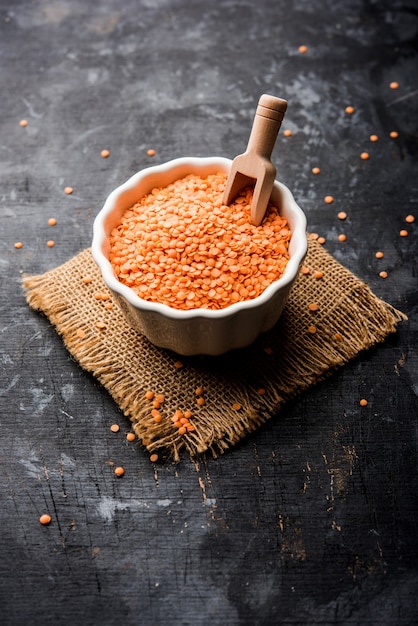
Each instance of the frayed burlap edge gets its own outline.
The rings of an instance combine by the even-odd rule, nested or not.
[[[150,452],[165,449],[177,461],[183,447],[193,456],[209,450],[215,457],[258,428],[279,411],[283,404],[326,377],[361,352],[384,340],[406,316],[374,295],[368,286],[345,268],[314,241],[310,241],[305,265],[311,272],[300,276],[290,295],[288,303],[279,322],[273,330],[264,334],[249,348],[219,357],[188,358],[156,348],[129,326],[118,307],[106,308],[112,300],[88,248],[64,264],[41,275],[22,277],[28,303],[33,309],[43,312],[55,327],[69,351],[85,370],[93,374],[109,392],[124,413],[131,421],[135,432]],[[181,435],[171,419],[176,409],[191,410],[194,430]],[[144,397],[148,389],[165,397],[159,410],[163,418],[159,424],[151,416],[152,403]],[[196,404],[196,390],[202,386],[205,405]],[[312,302],[318,303],[318,311],[310,312],[307,305]],[[314,278],[317,270],[323,271],[323,279]]]

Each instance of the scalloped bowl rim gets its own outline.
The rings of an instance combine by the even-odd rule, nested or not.
[[[158,165],[146,167],[130,177],[127,181],[116,188],[109,194],[103,207],[96,216],[93,227],[92,256],[101,271],[104,281],[111,290],[122,295],[134,308],[157,313],[174,320],[185,320],[200,317],[214,320],[221,319],[234,315],[240,311],[256,308],[268,302],[277,292],[285,287],[295,279],[299,266],[306,254],[307,249],[306,228],[306,216],[296,202],[289,188],[276,179],[275,183],[286,197],[296,216],[296,223],[292,231],[292,238],[294,250],[281,277],[272,283],[258,296],[252,299],[234,303],[225,308],[216,310],[200,308],[185,310],[175,309],[165,304],[146,301],[135,294],[133,290],[119,281],[114,273],[113,267],[103,251],[103,247],[107,240],[104,224],[106,219],[113,211],[117,200],[122,193],[133,189],[144,179],[153,174],[164,173],[174,168],[190,164],[193,167],[202,167],[216,165],[229,170],[232,160],[224,157],[181,157]]]

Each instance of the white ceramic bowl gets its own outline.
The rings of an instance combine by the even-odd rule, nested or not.
[[[109,235],[125,211],[155,187],[163,187],[189,174],[204,176],[218,172],[229,172],[232,161],[223,157],[195,158],[184,157],[163,164],[147,168],[134,175],[110,194],[94,221],[92,248],[93,257],[100,269],[105,282],[132,326],[139,330],[156,346],[168,349],[182,355],[218,355],[234,349],[246,347],[252,343],[260,333],[270,330],[278,321],[307,250],[306,225],[305,215],[297,204],[288,188],[276,180],[271,198],[287,221],[292,231],[289,249],[290,257],[283,276],[272,284],[259,296],[251,300],[235,303],[224,309],[218,310],[195,309],[189,310],[178,310],[163,304],[148,302],[138,297],[133,291],[118,280],[108,259],[109,249]]]

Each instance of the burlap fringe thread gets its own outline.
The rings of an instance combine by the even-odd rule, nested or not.
[[[406,316],[374,295],[370,288],[340,264],[315,241],[310,241],[308,254],[305,262],[311,273],[299,277],[281,319],[273,330],[263,335],[249,348],[218,357],[183,357],[155,347],[128,325],[117,305],[110,309],[106,309],[106,301],[94,298],[97,293],[109,293],[92,258],[90,249],[86,249],[64,264],[41,275],[24,277],[23,283],[28,304],[34,309],[44,313],[62,337],[67,348],[84,369],[92,373],[108,391],[131,422],[135,432],[149,452],[166,449],[174,460],[179,459],[181,449],[185,448],[192,457],[208,450],[215,456],[236,443],[278,412],[284,403],[324,378],[363,351],[386,338]],[[192,410],[194,431],[180,435],[171,418],[176,409]],[[164,419],[157,425],[151,415],[152,403],[144,397],[148,389],[165,397],[160,411]],[[196,392],[197,387],[203,387],[204,406],[196,405]],[[318,312],[308,311],[310,301],[318,304]],[[321,279],[315,278],[314,271],[324,272]],[[105,322],[103,330],[97,327],[97,321]],[[84,282],[88,275],[92,282]]]

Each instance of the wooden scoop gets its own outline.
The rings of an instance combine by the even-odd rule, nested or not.
[[[227,205],[234,200],[240,190],[249,185],[255,184],[251,209],[251,222],[257,226],[261,224],[269,202],[276,174],[276,169],[270,159],[281,123],[287,108],[287,101],[270,95],[265,94],[260,97],[255,116],[246,152],[234,158],[226,185],[223,197],[223,203]]]

